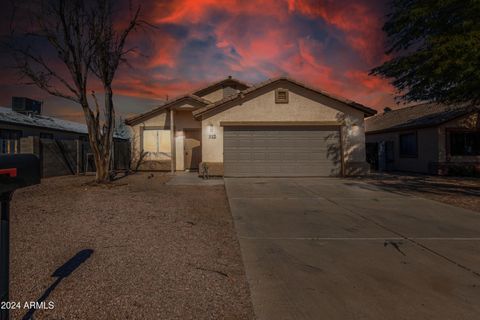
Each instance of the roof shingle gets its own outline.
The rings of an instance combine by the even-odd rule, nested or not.
[[[365,121],[366,133],[375,133],[405,129],[436,126],[461,116],[475,111],[480,109],[479,107],[475,107],[463,105],[448,105],[436,103],[425,103],[417,105],[406,107],[399,109],[393,110],[367,118]]]

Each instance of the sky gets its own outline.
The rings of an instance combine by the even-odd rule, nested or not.
[[[385,37],[382,28],[388,9],[388,0],[262,0],[256,1],[234,0],[142,0],[141,17],[156,27],[141,28],[131,35],[127,46],[136,49],[128,57],[128,63],[121,66],[114,81],[115,106],[118,114],[124,118],[152,109],[168,97],[173,98],[229,76],[252,84],[279,76],[288,76],[312,86],[355,101],[378,110],[394,105],[394,90],[386,80],[368,75],[369,70],[385,61],[388,57],[385,53]],[[34,87],[26,84],[11,67],[13,62],[6,53],[0,53],[0,106],[11,106],[11,96],[25,96],[43,101],[45,114],[81,122],[84,116],[79,106],[67,100],[50,96]],[[1,34],[7,33],[10,10],[3,10],[0,14]],[[130,7],[123,5],[119,16],[128,17]],[[41,45],[38,50],[48,52],[49,48]],[[51,62],[56,66],[54,55]]]

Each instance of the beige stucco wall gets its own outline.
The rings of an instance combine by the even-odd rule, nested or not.
[[[366,139],[367,143],[373,142],[390,141],[394,141],[395,158],[393,166],[394,170],[415,172],[422,173],[430,173],[430,166],[438,163],[473,162],[480,163],[480,156],[449,156],[447,153],[447,129],[464,128],[480,130],[480,117],[477,113],[455,119],[445,123],[437,127],[419,129],[375,134],[367,134]],[[418,146],[418,158],[399,158],[399,134],[406,132],[413,132],[417,132]]]
[[[212,102],[216,102],[223,99],[223,88],[221,88],[217,90],[205,95],[201,96],[203,98]]]
[[[474,130],[480,130],[480,113],[475,113],[459,118],[455,119],[444,124],[438,127],[439,137],[439,162],[473,162],[480,163],[480,156],[451,156],[447,154],[447,129],[455,129],[462,128]]]
[[[346,124],[342,127],[342,132],[346,161],[355,162],[365,162],[364,117],[362,112],[337,101],[319,95],[293,85],[286,85],[282,86],[289,90],[289,104],[275,104],[275,88],[266,88],[256,94],[253,98],[207,118],[202,121],[202,153],[204,162],[223,162],[223,127],[219,125],[221,121],[254,121],[261,122],[322,121],[338,121]],[[211,124],[217,139],[209,139],[209,128]]]
[[[175,150],[176,156],[175,158],[176,170],[184,170],[184,129],[201,128],[201,123],[193,118],[192,113],[193,105],[185,104],[176,108],[179,109],[174,111],[175,133]],[[132,162],[136,163],[138,160],[142,151],[140,134],[142,128],[147,129],[153,127],[162,127],[169,130],[170,128],[170,116],[168,110],[166,110],[156,116],[130,127],[131,132],[132,154]],[[171,160],[171,152],[166,155],[153,155],[149,154],[145,156],[144,161],[167,161]]]
[[[436,128],[426,128],[424,129],[412,130],[373,134],[368,134],[366,137],[366,142],[370,143],[386,141],[393,141],[394,145],[394,163],[391,165],[393,170],[414,172],[423,173],[429,173],[429,163],[438,161],[438,133]],[[399,142],[399,137],[401,133],[417,132],[418,158],[404,158],[400,157]]]
[[[212,102],[216,102],[223,99],[224,97],[224,88],[220,88],[210,93],[205,95],[201,95],[201,97]],[[233,86],[227,86],[227,88],[236,88]],[[238,92],[238,90],[235,90],[235,92]]]

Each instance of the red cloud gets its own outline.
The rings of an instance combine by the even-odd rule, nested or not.
[[[383,48],[384,36],[381,28],[383,24],[383,17],[373,10],[374,6],[359,2],[332,1],[326,0],[315,1],[307,0],[289,0],[289,10],[293,12],[297,11],[311,17],[320,17],[329,24],[341,30],[345,33],[346,39],[349,45],[355,49],[365,57],[369,63],[372,63],[377,57],[383,53]]]
[[[150,20],[158,25],[160,29],[155,35],[150,37],[151,52],[147,58],[134,63],[136,76],[124,71],[121,80],[117,82],[117,92],[127,95],[164,98],[167,93],[171,96],[183,94],[211,80],[215,80],[233,73],[246,80],[252,79],[251,74],[261,74],[265,77],[273,77],[283,73],[328,91],[348,97],[355,98],[364,103],[385,104],[394,90],[383,80],[368,76],[366,70],[380,63],[387,57],[383,54],[382,15],[376,6],[368,5],[367,0],[353,2],[321,0],[317,1],[307,0],[267,0],[251,2],[236,0],[178,0],[170,1],[152,2],[148,4]],[[357,60],[358,68],[349,68],[346,72],[342,64],[331,65],[326,62],[331,54],[327,44],[305,35],[294,22],[293,15],[303,15],[313,19],[322,19],[331,30],[319,30],[344,43],[360,56]],[[182,50],[189,41],[211,37],[215,38],[217,50],[227,57],[222,68],[213,60],[208,60],[208,52],[201,52],[199,61],[184,61],[181,57]],[[179,26],[188,31],[183,39],[164,30],[164,26]],[[181,73],[186,64],[192,64],[197,81],[192,80],[191,75]],[[157,67],[162,67],[161,71],[150,71]],[[203,29],[198,27],[208,25],[212,28]],[[346,55],[343,51],[334,55]]]

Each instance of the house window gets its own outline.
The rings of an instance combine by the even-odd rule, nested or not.
[[[275,92],[275,103],[288,103],[289,101],[289,93],[287,89],[277,89]]]
[[[160,154],[171,155],[171,147],[170,130],[144,129],[143,132],[143,151],[151,153]]]
[[[0,154],[13,154],[18,153],[19,149],[19,140],[22,136],[22,131],[20,130],[16,130],[0,129]]]
[[[400,157],[417,157],[418,155],[417,135],[416,132],[412,132],[414,133],[410,133],[400,134],[399,139],[399,153]]]
[[[456,156],[475,156],[480,155],[480,131],[460,131],[458,132],[450,132],[450,154]]]

